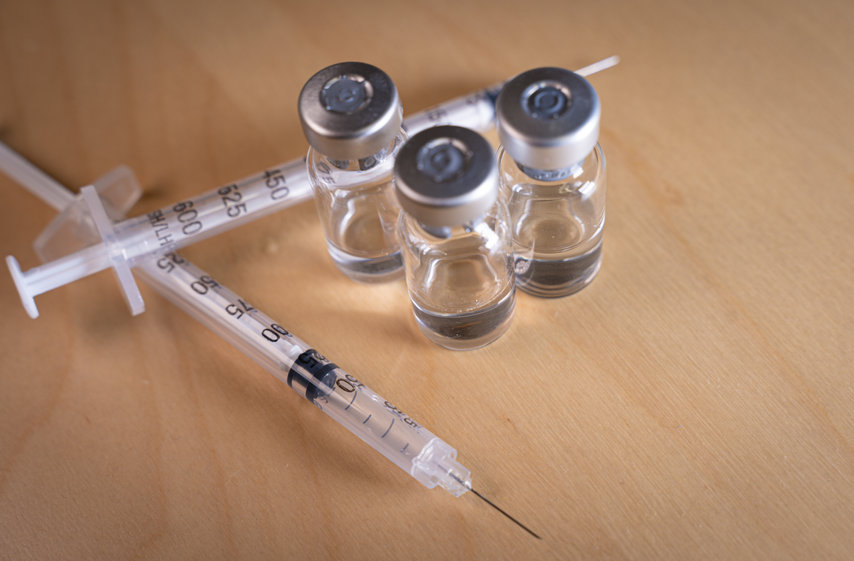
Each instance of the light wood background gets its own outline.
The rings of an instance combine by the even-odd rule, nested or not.
[[[325,64],[351,59],[373,62],[394,77],[408,113],[475,90],[539,65],[578,67],[617,52],[623,63],[591,79],[603,104],[602,136],[609,172],[604,266],[596,282],[576,296],[551,302],[520,295],[514,326],[499,342],[476,352],[454,353],[435,347],[420,335],[409,312],[404,283],[358,286],[337,273],[327,255],[313,206],[302,204],[187,249],[184,254],[456,447],[479,489],[543,536],[537,542],[473,496],[428,491],[218,338],[144,286],[147,313],[131,318],[108,272],[39,297],[40,319],[27,318],[8,274],[0,274],[0,559],[711,559],[854,559],[854,243],[854,5],[850,1],[596,2],[330,2],[321,7],[293,2],[172,0],[0,0],[0,139],[75,190],[123,162],[134,168],[147,192],[132,214],[147,212],[301,155],[306,150],[295,109],[301,83]],[[4,177],[0,179],[2,253],[16,255],[25,269],[39,264],[30,244],[55,213]]]

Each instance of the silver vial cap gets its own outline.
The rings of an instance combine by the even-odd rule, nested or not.
[[[399,151],[395,164],[395,183],[398,200],[404,211],[423,224],[434,227],[446,227],[462,225],[472,221],[485,213],[494,203],[498,194],[498,176],[497,163],[492,147],[486,139],[472,130],[455,126],[438,126],[423,130],[409,139]]]
[[[554,170],[567,168],[583,160],[594,148],[598,140],[601,108],[598,97],[592,85],[584,78],[566,69],[551,67],[544,67],[530,70],[518,75],[505,84],[496,100],[496,125],[499,138],[505,150],[515,161],[523,166],[539,170]]]
[[[397,89],[388,75],[373,65],[357,62],[345,62],[329,66],[319,71],[306,82],[299,96],[298,109],[304,133],[310,145],[323,155],[336,160],[352,160],[365,158],[377,153],[390,144],[401,128],[402,114]]]

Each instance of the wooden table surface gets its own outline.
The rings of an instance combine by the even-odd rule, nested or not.
[[[184,254],[457,448],[478,489],[543,536],[536,541],[469,493],[461,498],[426,489],[145,285],[146,313],[131,318],[110,273],[102,273],[36,298],[42,317],[27,318],[8,273],[0,276],[0,559],[774,559],[851,559],[854,554],[854,153],[854,5],[850,1],[636,2],[333,2],[322,7],[290,2],[0,0],[0,139],[75,191],[123,162],[135,170],[146,192],[131,214],[140,215],[299,156],[306,150],[295,108],[301,83],[323,66],[346,59],[376,63],[394,78],[408,113],[487,86],[534,66],[557,65],[575,68],[616,53],[622,64],[591,78],[603,105],[601,139],[609,167],[604,266],[594,284],[575,296],[553,301],[520,295],[513,327],[501,340],[481,350],[458,354],[438,348],[421,336],[412,318],[403,281],[371,287],[348,281],[332,267],[312,203],[301,204],[185,249]],[[2,176],[1,253],[15,255],[25,270],[39,264],[31,244],[56,212]]]

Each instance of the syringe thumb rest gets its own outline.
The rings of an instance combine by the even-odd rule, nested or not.
[[[70,203],[54,188],[34,189],[40,185],[27,184],[23,185],[57,207],[66,204],[65,211],[59,216],[65,223],[73,218],[78,221],[77,228],[70,231],[52,222],[36,243],[37,252],[43,259],[47,253],[55,258],[52,262],[23,272],[14,256],[8,256],[6,262],[24,307],[30,317],[36,319],[39,315],[34,297],[110,266],[114,268],[126,300],[134,315],[145,311],[142,298],[131,274],[130,269],[121,252],[113,250],[115,239],[111,220],[107,217],[108,207],[115,218],[120,218],[123,211],[113,211],[110,201],[114,201],[122,209],[127,209],[138,199],[141,191],[135,178],[129,168],[121,167],[112,171],[97,181],[95,187],[84,187],[81,191],[82,204],[88,208],[69,213],[75,205],[73,197]],[[100,237],[103,243],[92,245],[91,236],[85,236],[86,240],[76,238],[90,228],[98,231],[91,234]],[[72,251],[88,241],[87,246],[71,254],[62,251],[63,247]],[[81,214],[86,214],[92,219],[81,221]],[[100,195],[107,196],[106,206],[101,199]],[[67,239],[73,231],[75,240]],[[8,156],[3,165],[9,165]]]
[[[18,262],[12,255],[6,256],[6,262],[24,307],[30,317],[34,319],[38,317],[39,313],[34,300],[34,295],[30,294],[27,284]]]
[[[435,437],[412,462],[411,475],[428,488],[432,488],[438,485],[456,497],[460,496],[471,489],[471,472],[456,460],[457,451],[438,437]]]

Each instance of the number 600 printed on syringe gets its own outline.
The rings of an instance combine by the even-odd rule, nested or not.
[[[253,207],[252,215],[253,219],[275,210],[279,203],[292,193],[287,181],[285,168],[262,171],[261,178],[253,176],[242,181],[218,188],[215,193],[207,193],[195,199],[176,203],[171,208],[159,209],[147,214],[142,222],[147,221],[153,232],[159,248],[170,249],[184,245],[184,238],[199,235],[206,227],[211,234],[223,228],[222,220],[246,218],[250,215],[249,204]],[[301,160],[288,164],[287,173],[293,180],[305,171],[305,163]],[[116,231],[125,231],[124,224],[129,231],[139,226],[130,220],[123,223]],[[292,197],[294,204],[304,199],[306,194],[298,186],[296,196]],[[257,202],[258,209],[254,210]]]

